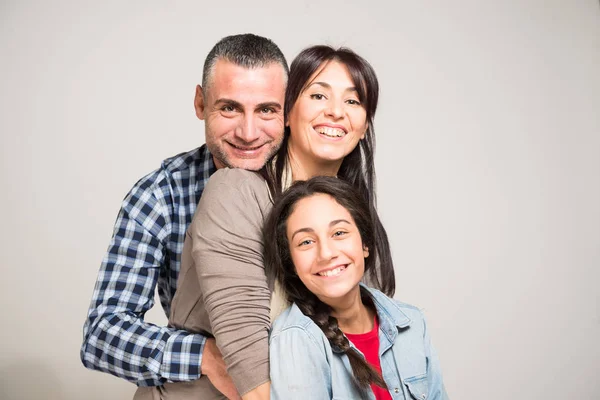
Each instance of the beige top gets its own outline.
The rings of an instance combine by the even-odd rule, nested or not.
[[[288,305],[281,295],[277,283],[269,305],[270,293],[264,272],[262,229],[264,220],[272,208],[272,201],[265,180],[256,173],[239,169],[224,168],[213,174],[205,188],[195,214],[187,232],[183,250],[177,290],[171,305],[170,326],[188,331],[213,335],[228,367],[228,372],[241,395],[268,381],[269,375],[268,331],[272,320]],[[203,374],[199,379],[191,382],[168,383],[158,387],[139,387],[133,400],[204,399],[226,399]],[[287,178],[285,186],[289,186],[292,180]]]
[[[238,169],[220,169],[211,178],[204,191],[185,239],[177,290],[172,303],[169,325],[192,332],[213,334],[238,391],[242,395],[269,380],[268,331],[270,327],[269,307],[270,293],[264,271],[262,236],[263,222],[273,205],[264,179],[256,173]],[[206,398],[196,393],[196,398]]]

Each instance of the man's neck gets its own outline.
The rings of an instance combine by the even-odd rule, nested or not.
[[[225,165],[213,155],[211,153],[211,156],[213,160],[214,165],[217,170],[225,167]]]

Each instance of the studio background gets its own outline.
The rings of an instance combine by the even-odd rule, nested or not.
[[[224,2],[142,1],[4,1],[0,1],[0,104],[2,216],[0,300],[2,305],[0,337],[0,399],[131,399],[135,386],[113,376],[84,369],[79,359],[83,326],[100,262],[106,250],[121,200],[138,179],[158,166],[163,159],[204,143],[204,124],[194,117],[193,98],[207,52],[222,36],[250,31],[274,39],[290,61],[304,46],[321,43],[350,47],[374,64],[382,89],[376,121],[379,210],[391,240],[397,271],[397,298],[423,308],[442,364],[448,394],[454,400],[555,399],[600,399],[600,300],[600,5],[597,0],[423,1],[351,1],[347,0],[256,2],[233,0]],[[166,322],[158,303],[146,317],[152,322]]]

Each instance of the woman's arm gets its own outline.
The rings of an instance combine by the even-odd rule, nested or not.
[[[270,206],[266,184],[256,173],[246,171],[225,169],[215,173],[206,187],[188,232],[192,240],[192,256],[197,273],[206,311],[216,343],[222,354],[229,373],[241,396],[262,393],[265,389],[256,389],[269,382],[268,331],[270,327],[269,308],[270,294],[264,272],[261,230],[266,209]]]
[[[242,398],[244,400],[264,400],[270,398],[270,382],[265,382],[267,383],[262,384],[254,389],[246,393]]]

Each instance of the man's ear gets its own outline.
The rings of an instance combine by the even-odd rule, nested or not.
[[[368,258],[369,254],[369,250],[367,246],[363,246],[363,252],[364,258]]]
[[[204,93],[202,87],[199,85],[197,85],[196,88],[194,100],[194,106],[196,115],[198,119],[203,120],[204,120],[205,101],[204,97]]]

